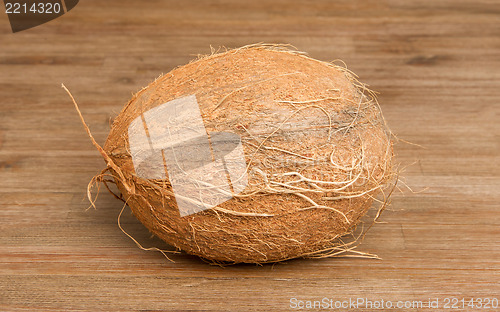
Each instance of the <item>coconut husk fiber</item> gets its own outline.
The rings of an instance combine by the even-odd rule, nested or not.
[[[124,200],[138,220],[157,236],[176,248],[216,263],[257,263],[274,262],[300,257],[332,256],[351,249],[341,238],[352,231],[374,202],[386,203],[388,187],[395,178],[392,162],[393,154],[391,134],[385,122],[374,93],[357,80],[357,76],[342,66],[313,59],[286,46],[259,44],[203,56],[162,76],[134,95],[114,121],[105,145],[100,150],[108,166],[93,182],[105,181],[105,176],[112,176]],[[133,120],[161,104],[181,97],[196,95],[206,132],[230,132],[240,136],[247,167],[248,184],[242,192],[215,207],[181,218],[169,179],[145,179],[136,175],[130,151],[127,129]]]

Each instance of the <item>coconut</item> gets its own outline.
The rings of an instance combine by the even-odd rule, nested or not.
[[[93,182],[105,181],[105,176],[111,174],[124,200],[138,220],[154,234],[172,246],[216,263],[255,263],[274,262],[300,257],[331,256],[350,249],[342,239],[346,234],[351,233],[375,201],[386,203],[388,198],[384,192],[394,179],[392,140],[375,95],[344,66],[315,60],[302,53],[281,45],[254,45],[201,57],[162,76],[134,95],[115,120],[103,149],[99,148],[108,166]],[[163,176],[143,176],[135,163],[130,128],[135,119],[145,121],[145,115],[164,104],[187,97],[194,97],[199,107],[200,119],[210,140],[215,132],[238,135],[244,166],[240,180],[244,175],[245,182],[238,192],[232,187],[227,197],[199,211],[181,214],[180,199],[167,173]]]

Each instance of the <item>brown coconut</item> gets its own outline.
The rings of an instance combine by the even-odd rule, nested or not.
[[[353,230],[379,194],[392,181],[393,173],[391,162],[393,156],[391,137],[373,93],[357,80],[355,75],[342,66],[316,60],[282,46],[270,45],[254,45],[201,57],[162,76],[134,95],[114,121],[103,151],[108,164],[107,170],[113,175],[122,197],[130,207],[134,215],[154,234],[166,242],[186,252],[214,262],[249,263],[275,262],[291,258],[334,255],[347,249],[340,238]],[[241,138],[248,170],[248,184],[243,192],[213,208],[181,218],[169,180],[141,179],[136,175],[130,153],[127,129],[131,122],[143,113],[166,102],[188,95],[196,95],[207,132],[230,132],[238,134]]]

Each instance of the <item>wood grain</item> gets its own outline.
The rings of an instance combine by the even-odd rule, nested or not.
[[[427,300],[431,298],[500,298],[500,70],[500,8],[496,1],[431,0],[343,1],[147,1],[86,0],[64,16],[39,27],[12,35],[5,13],[0,13],[0,308],[4,311],[288,311],[291,297],[303,300],[366,298],[373,300]],[[85,189],[90,178],[105,166],[86,136],[68,98],[60,86],[62,82],[72,90],[98,142],[104,142],[111,121],[133,93],[161,74],[189,61],[196,53],[210,53],[210,45],[235,47],[257,42],[287,42],[321,60],[341,59],[379,94],[379,100],[389,125],[400,138],[425,147],[401,143],[396,146],[398,161],[407,166],[404,175],[407,184],[418,193],[395,193],[392,206],[369,233],[360,249],[377,254],[384,260],[350,259],[293,260],[277,265],[216,267],[188,255],[173,255],[174,264],[157,253],[141,251],[117,228],[116,219],[122,204],[102,191],[95,209],[86,210]],[[126,229],[146,246],[167,247],[153,237],[127,212],[122,221]],[[437,311],[429,308],[402,309],[392,311]]]

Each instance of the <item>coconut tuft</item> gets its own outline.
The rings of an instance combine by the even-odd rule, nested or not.
[[[378,203],[377,219],[388,203],[397,178],[393,163],[393,138],[382,115],[375,93],[357,79],[359,78],[343,65],[315,60],[287,45],[258,44],[221,52],[213,50],[210,55],[203,56],[160,77],[134,95],[114,121],[109,135],[103,148],[93,141],[107,163],[107,167],[89,183],[89,199],[92,186],[102,181],[109,190],[108,183],[115,183],[122,194],[113,194],[126,203],[137,218],[154,234],[172,246],[215,263],[259,263],[274,262],[301,257],[330,257],[344,255],[373,258],[377,256],[355,250],[360,240],[353,234],[362,217],[374,203]],[[131,155],[127,130],[132,121],[146,112],[166,102],[189,95],[196,95],[206,132],[230,132],[240,136],[245,157],[248,184],[243,191],[215,207],[185,217],[180,216],[169,179],[143,179],[136,174]]]

